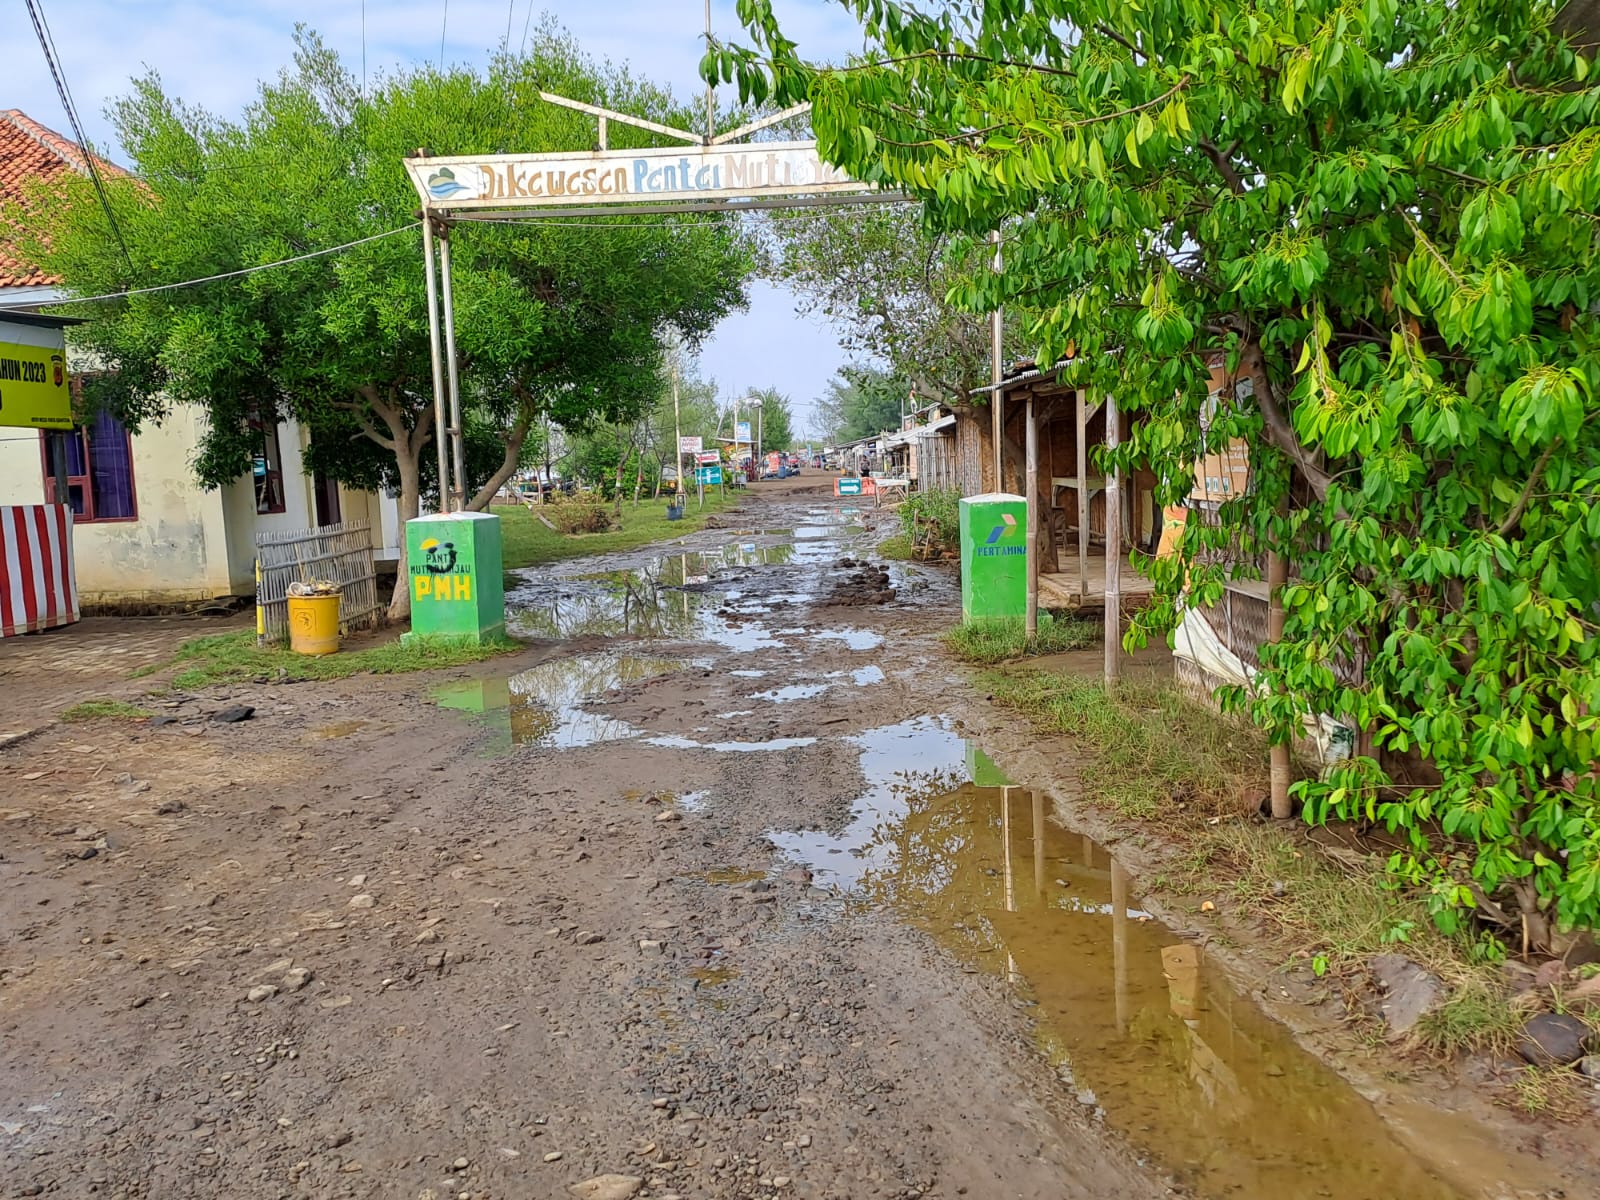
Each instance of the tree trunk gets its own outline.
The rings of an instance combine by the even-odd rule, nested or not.
[[[623,497],[622,487],[626,460],[628,451],[631,447],[631,443],[624,441],[620,425],[618,431],[618,442],[619,460],[616,468],[614,498],[615,512],[620,521],[622,511]]]
[[[366,394],[371,407],[388,428],[390,436],[386,439],[369,426],[367,435],[394,453],[400,484],[397,502],[399,525],[399,552],[396,581],[387,613],[389,621],[408,620],[410,613],[410,594],[406,522],[420,515],[420,455],[432,439],[433,410],[430,406],[418,411],[415,428],[409,430],[397,405],[382,402],[374,390]]]
[[[505,436],[505,450],[502,463],[479,490],[474,495],[466,507],[468,511],[484,511],[502,486],[516,470],[522,449],[531,427],[533,416],[529,413],[520,417]]]
[[[400,488],[397,503],[399,522],[399,555],[396,580],[387,613],[389,621],[400,621],[410,618],[410,590],[407,551],[406,522],[417,517],[420,509],[420,450],[427,438],[411,437],[399,442],[396,447],[396,458],[400,482]]]

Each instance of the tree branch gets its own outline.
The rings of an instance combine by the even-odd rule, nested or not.
[[[1109,113],[1092,115],[1079,120],[1060,122],[1060,129],[1078,129],[1109,122],[1145,111],[1165,103],[1180,92],[1187,89],[1192,79],[1192,75],[1186,74],[1165,93],[1148,101]],[[876,140],[880,143],[902,149],[922,148],[968,140],[1009,126],[1014,122],[1006,122],[977,130],[911,142],[896,141],[877,134]]]
[[[1503,537],[1508,536],[1516,527],[1524,513],[1536,486],[1554,453],[1564,440],[1558,435],[1536,461],[1530,476],[1517,500],[1497,528],[1497,533]]]
[[[1151,56],[1117,31],[1103,24],[1097,23],[1094,28],[1096,32],[1125,47],[1135,56],[1145,61],[1149,61]]]
[[[502,463],[474,495],[466,507],[468,511],[484,511],[504,483],[516,470],[522,449],[534,420],[534,412],[530,406],[524,406],[515,423],[504,435],[505,450]]]
[[[1201,138],[1198,144],[1218,171],[1222,175],[1230,190],[1236,195],[1243,194],[1246,190],[1243,180],[1229,160],[1239,144],[1237,138],[1227,149],[1220,149],[1208,138]]]
[[[352,403],[336,402],[334,406],[352,412],[366,437],[392,452],[397,450],[397,438],[384,436],[373,423],[366,409],[378,410],[379,406],[376,389],[369,385],[363,385],[355,390],[362,399],[362,404]]]
[[[1268,440],[1291,458],[1319,500],[1325,500],[1333,476],[1313,462],[1309,454],[1300,443],[1269,379],[1265,362],[1258,343],[1252,340],[1247,342],[1241,357],[1241,367],[1245,367],[1257,385],[1255,398],[1262,413]]]

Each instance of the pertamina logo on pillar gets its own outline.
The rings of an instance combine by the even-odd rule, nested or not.
[[[426,538],[420,545],[423,561],[410,563],[410,571],[413,578],[413,603],[428,600],[447,600],[470,601],[472,580],[469,568],[458,561],[457,549],[453,542],[442,542],[436,538]]]
[[[1024,555],[1026,551],[1024,545],[1016,543],[1014,536],[1018,527],[1016,519],[1012,514],[1002,513],[999,522],[994,525],[983,545],[976,547],[976,554],[980,556],[1009,556]],[[1012,544],[1005,544],[1007,539],[1012,539]]]

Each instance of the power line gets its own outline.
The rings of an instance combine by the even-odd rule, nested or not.
[[[522,37],[522,43],[519,53],[519,57],[525,54],[528,35],[531,24],[531,16],[534,0],[528,0],[528,4],[525,17],[524,31]]]
[[[366,24],[366,0],[361,0],[361,27],[362,49],[362,97],[365,101],[367,94],[367,47]]]
[[[444,0],[443,9],[443,18],[441,28],[441,40],[439,56],[439,66],[442,72],[445,64],[444,58],[445,52],[446,34],[448,23],[448,16],[449,0]]]
[[[504,45],[507,56],[510,54],[509,47],[509,41],[512,25],[515,4],[515,0],[508,0],[507,22]]]
[[[109,201],[93,149],[84,134],[51,34],[41,8],[36,0],[27,0],[27,7],[40,45],[77,143],[83,153],[88,172],[113,234],[118,242],[130,271],[133,267],[131,256]]]
[[[400,227],[339,245],[318,250],[273,262],[181,282],[84,297],[73,297],[59,300],[39,301],[0,306],[0,312],[19,310],[32,310],[59,305],[88,303],[170,291],[253,274],[261,271],[323,257],[387,238],[419,228],[421,222],[412,222]]]

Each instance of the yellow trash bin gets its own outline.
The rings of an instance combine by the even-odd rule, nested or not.
[[[340,643],[340,594],[334,593],[321,595],[287,596],[287,608],[291,650],[297,653],[308,655],[325,655],[337,653]]]

